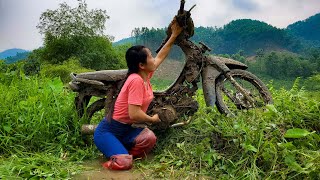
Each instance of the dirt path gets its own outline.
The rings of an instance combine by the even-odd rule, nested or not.
[[[146,175],[142,173],[133,167],[133,169],[126,171],[116,171],[108,170],[102,167],[101,165],[102,163],[107,161],[107,159],[100,157],[99,159],[84,162],[83,165],[86,170],[80,174],[74,176],[72,179],[77,180],[131,180],[144,179]]]
[[[125,171],[111,171],[103,169],[99,169],[101,170],[92,171],[88,171],[76,176],[73,178],[71,179],[80,180],[135,180],[142,179],[145,177],[141,174],[140,174],[133,172],[135,170]]]

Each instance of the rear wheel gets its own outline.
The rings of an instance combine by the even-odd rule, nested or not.
[[[263,107],[268,104],[273,104],[271,93],[261,80],[251,73],[243,70],[237,69],[229,71],[229,75],[242,87],[242,91],[233,84],[225,75],[221,75],[217,78],[216,83],[216,93],[217,99],[216,103],[218,110],[222,113],[227,114],[231,114],[235,115],[237,111],[247,109]]]
[[[91,98],[91,96],[77,96],[75,99],[76,109],[77,107],[78,114],[80,117],[84,117],[84,119],[83,123],[86,124],[96,124],[101,121],[101,120],[104,116],[104,113],[101,111],[104,110],[106,98],[100,98],[102,99],[95,98]],[[103,113],[102,117],[98,115],[99,112],[99,114]],[[98,120],[97,121],[95,116],[97,116]],[[90,101],[91,99],[92,103]]]
[[[105,108],[105,104],[106,98],[101,98],[103,99],[100,99],[94,102],[89,106],[88,105],[87,112],[87,124],[96,124],[97,122],[92,122],[92,119],[95,114],[96,113],[101,111]],[[103,117],[105,116],[101,117],[100,117],[98,122],[100,122]],[[105,113],[101,112],[102,113],[104,114]]]
[[[82,117],[83,115],[81,127],[82,137],[83,141],[87,144],[91,144],[93,143],[92,136],[86,136],[93,134],[94,130],[93,127],[101,121],[105,115],[104,110],[106,98],[102,98],[97,100],[95,98],[91,99],[95,102],[89,103],[91,96],[90,98],[86,98],[86,102],[78,96],[75,99],[75,103],[79,105],[80,106],[76,106],[78,111],[79,116]]]

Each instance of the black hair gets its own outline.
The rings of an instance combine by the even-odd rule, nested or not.
[[[147,61],[147,54],[146,47],[142,45],[137,45],[130,47],[126,52],[125,56],[128,69],[127,75],[126,76],[124,80],[123,80],[118,92],[116,92],[116,96],[114,97],[113,98],[112,102],[109,107],[109,112],[107,116],[107,118],[109,121],[112,117],[114,110],[115,100],[116,102],[117,97],[123,86],[129,75],[133,74],[134,73],[138,73],[139,71],[139,65],[140,63],[145,64]]]

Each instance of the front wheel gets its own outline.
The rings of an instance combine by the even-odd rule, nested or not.
[[[216,104],[218,109],[221,113],[228,114],[235,114],[239,110],[263,107],[268,104],[272,104],[273,102],[271,94],[268,89],[261,80],[251,73],[243,70],[238,69],[234,69],[229,72],[229,74],[236,82],[232,81],[224,75],[219,76],[216,81],[216,93],[217,99]],[[236,87],[235,83],[240,86]]]

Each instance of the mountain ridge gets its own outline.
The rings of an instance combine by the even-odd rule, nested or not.
[[[17,48],[13,48],[5,50],[1,52],[0,53],[0,59],[5,59],[9,57],[13,57],[17,55],[17,53],[22,53],[29,52],[28,50]]]
[[[247,50],[253,53],[255,47],[258,47],[262,49],[269,49],[276,48],[292,50],[303,49],[302,46],[307,46],[320,47],[320,13],[318,13],[305,19],[293,23],[284,28],[278,28],[262,21],[251,19],[237,19],[232,21],[220,28],[212,27],[196,27],[195,29],[196,33],[192,40],[197,41],[203,41],[217,51],[216,53],[234,53],[240,50]],[[30,52],[30,51],[18,48],[12,48],[0,52],[0,59],[4,59],[15,56],[19,53]],[[134,37],[128,37],[112,43],[115,46],[128,43],[141,43]],[[163,38],[162,36],[160,41],[158,37],[157,41],[153,41],[151,46],[160,45]],[[244,27],[244,22],[248,24],[253,26]],[[202,33],[209,33],[207,34],[203,34],[199,36]],[[318,27],[318,31],[314,30]],[[213,40],[216,44],[212,44]],[[251,45],[253,41],[255,45]],[[161,30],[164,31],[165,27]]]

